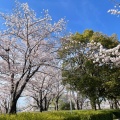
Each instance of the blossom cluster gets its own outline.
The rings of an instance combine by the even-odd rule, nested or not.
[[[119,3],[115,3],[116,5],[115,4],[114,9],[112,9],[108,10],[108,13],[110,13],[114,15],[119,15],[120,13],[120,9],[119,11],[120,5]]]
[[[117,9],[111,9],[107,11],[109,12],[107,13],[115,14],[113,15],[120,14],[120,11]]]
[[[92,62],[96,63],[105,64],[114,64],[115,66],[119,66],[120,64],[120,44],[119,44],[115,47],[110,49],[106,49],[99,43],[92,42],[90,43],[86,46],[90,49],[88,50],[91,51],[91,54],[87,55],[95,61]]]

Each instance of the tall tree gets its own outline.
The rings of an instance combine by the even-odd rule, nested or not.
[[[90,56],[94,61],[92,62],[99,64],[99,66],[103,67],[104,69],[104,75],[105,73],[104,79],[107,78],[106,82],[104,83],[106,90],[105,89],[106,95],[106,96],[111,102],[111,99],[114,104],[113,107],[116,108],[118,108],[119,105],[118,100],[120,96],[119,90],[120,82],[119,80],[120,76],[120,69],[119,71],[120,63],[120,55],[119,57],[120,53],[119,52],[120,48],[120,44],[119,44],[115,47],[108,49],[107,50],[104,46],[103,47],[100,43],[98,47],[98,52],[94,51],[94,47],[96,47],[96,44],[95,43],[91,43],[92,47],[93,48],[91,48],[93,52],[92,53]],[[106,69],[107,66],[108,69]],[[104,67],[105,65],[106,67]]]
[[[65,29],[65,24],[67,23],[63,20],[65,19],[60,19],[57,23],[51,24],[51,17],[48,13],[48,11],[44,11],[44,16],[39,18],[37,18],[35,12],[29,8],[28,4],[27,3],[19,4],[21,3],[16,3],[16,7],[13,12],[13,13],[10,14],[0,13],[0,15],[5,21],[6,30],[0,32],[0,63],[1,65],[0,70],[0,74],[1,78],[5,77],[5,83],[9,85],[10,101],[10,106],[9,113],[11,114],[16,113],[16,105],[18,100],[30,79],[39,71],[45,66],[53,66],[55,56],[54,52],[57,48],[55,47],[57,42],[54,41],[59,40],[58,35],[60,38],[60,34],[57,33],[59,33]]]
[[[103,85],[104,81],[103,77],[104,75],[100,74],[104,71],[104,67],[100,67],[99,64],[94,64],[91,59],[88,59],[88,56],[92,56],[93,51],[97,53],[99,52],[98,47],[100,44],[101,43],[105,48],[110,48],[115,46],[118,44],[118,40],[116,36],[117,35],[108,36],[98,32],[94,32],[91,30],[86,30],[82,33],[84,34],[75,33],[77,34],[71,36],[71,38],[63,39],[63,48],[60,53],[60,55],[63,60],[63,77],[66,78],[62,81],[65,83],[69,83],[75,90],[77,87],[77,90],[84,94],[91,100],[91,104],[94,109],[96,109],[96,104],[98,104],[100,110],[101,97],[102,98],[103,98],[105,89]],[[94,47],[91,45],[88,44],[93,43]],[[106,69],[108,68],[105,65]],[[99,40],[100,43],[98,43]]]

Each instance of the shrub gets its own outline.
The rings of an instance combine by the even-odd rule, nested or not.
[[[79,116],[80,119],[78,120],[113,120],[112,113],[108,112],[96,111],[86,111],[82,112],[78,112]]]
[[[120,118],[120,110],[111,110],[109,111],[113,114],[113,118],[116,119]]]
[[[62,103],[60,109],[61,110],[70,110],[70,103],[68,102],[64,102],[66,103]],[[75,110],[75,106],[73,102],[72,105],[72,109]]]
[[[0,120],[113,120],[113,113],[116,111],[105,110],[107,111],[103,110],[105,111],[100,110],[102,111],[97,110],[99,111],[88,110],[90,111],[86,110],[79,111],[81,110],[76,110],[72,111],[72,114],[70,111],[66,110],[62,111],[60,111],[48,112],[38,113],[40,112],[26,113],[20,113],[16,115],[2,115],[0,116]]]

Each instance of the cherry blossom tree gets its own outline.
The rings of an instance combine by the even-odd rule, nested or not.
[[[0,32],[0,76],[4,81],[5,84],[8,85],[10,97],[10,102],[9,113],[12,114],[16,113],[16,106],[17,102],[25,88],[27,84],[33,76],[45,66],[54,66],[55,52],[53,51],[57,51],[57,47],[60,45],[55,45],[58,43],[60,36],[61,38],[62,32],[65,28],[66,23],[63,18],[58,21],[58,22],[53,24],[51,23],[52,19],[47,10],[44,11],[43,16],[44,17],[37,18],[35,12],[29,8],[28,4],[26,3],[16,3],[16,6],[14,10],[11,14],[0,13],[0,16],[5,20],[5,24],[4,24],[6,29]]]
[[[48,103],[53,97],[52,91],[54,82],[53,83],[52,77],[53,77],[50,72],[51,71],[50,67],[46,67],[41,71],[44,71],[44,73],[39,73],[34,76],[33,80],[30,81],[26,89],[27,90],[26,94],[27,93],[26,95],[32,98],[33,100],[31,104],[31,106],[35,109],[40,111],[41,113],[43,110],[47,110],[47,105]]]
[[[66,87],[62,85],[62,75],[61,70],[56,70],[56,72],[54,72],[53,82],[54,80],[53,89],[53,93],[54,97],[53,95],[54,99],[54,101],[53,99],[55,106],[55,110],[59,110],[59,101],[64,92],[65,88]]]
[[[24,95],[26,95],[32,98],[33,98],[33,100],[31,104],[32,107],[35,108],[41,112],[45,110],[48,110],[49,104],[53,101],[55,101],[55,107],[57,111],[58,109],[58,103],[61,96],[63,94],[64,86],[61,85],[61,80],[62,82],[60,69],[58,69],[50,67],[46,66],[48,67],[43,68],[44,73],[40,73],[40,72],[34,76],[33,80],[31,80],[26,88],[27,94]]]

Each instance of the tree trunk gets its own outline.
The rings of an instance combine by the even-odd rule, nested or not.
[[[110,109],[113,109],[113,103],[112,99],[110,100],[109,101]]]
[[[101,102],[98,97],[97,101],[98,109],[101,110],[101,105],[100,107]]]
[[[96,107],[96,103],[95,99],[92,99],[90,100],[92,109],[97,110]]]
[[[118,109],[118,106],[116,98],[114,100],[114,108],[117,109]]]
[[[56,101],[55,110],[59,111],[58,110],[58,102],[59,98],[56,98]]]
[[[44,105],[45,103],[44,107],[45,105],[44,110],[47,111],[47,97],[45,95],[44,102],[45,100]]]
[[[98,109],[101,110],[101,107],[99,102],[98,105]]]
[[[8,113],[11,114],[16,114],[17,110],[16,109],[17,99],[15,99],[15,95],[14,86],[15,88],[14,79],[14,73],[12,73],[11,76],[11,95],[10,108]]]
[[[82,111],[83,107],[83,103],[84,102],[80,101],[80,108]]]
[[[40,109],[39,107],[41,113],[43,110],[43,103],[42,94],[42,90],[39,91],[40,103]]]
[[[46,106],[47,110],[46,108],[47,111],[49,109],[50,101],[47,102],[47,108]]]
[[[113,104],[112,102],[110,105],[110,109],[114,109]]]
[[[17,110],[17,106],[16,108],[17,104],[17,102],[20,97],[20,96],[24,89],[29,79],[28,77],[24,82],[19,91],[17,93],[15,89],[15,92],[13,88],[15,87],[12,87],[11,91],[11,95],[10,108],[8,113],[11,114],[16,114]],[[17,86],[17,85],[16,84],[16,86]]]
[[[76,104],[77,102],[77,110],[80,110],[79,102],[78,98]]]
[[[12,100],[10,105],[9,114],[16,114],[17,110],[16,106],[17,104],[17,100],[13,99],[15,100]]]

